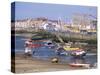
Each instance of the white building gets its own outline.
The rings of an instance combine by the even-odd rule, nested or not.
[[[15,30],[28,30],[30,28],[34,28],[34,25],[31,19],[26,19],[28,20],[24,20],[16,21],[15,24]]]

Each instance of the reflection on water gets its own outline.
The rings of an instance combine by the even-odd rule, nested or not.
[[[87,63],[92,64],[97,62],[97,58],[96,55],[88,55],[83,58],[74,58],[68,55],[64,56],[66,55],[58,56],[55,52],[55,50],[47,47],[41,46],[43,47],[35,48],[32,50],[36,52],[31,56],[34,58],[35,58],[43,60],[49,60],[54,57],[60,58],[59,59],[61,63],[67,63],[65,62],[70,63],[74,63],[72,62],[77,63],[85,63],[83,64]],[[26,38],[21,37],[17,36],[15,42],[16,40],[15,44],[16,42],[15,46],[16,48],[15,52],[17,53],[18,52],[24,52],[24,43]],[[37,42],[42,44],[44,43],[41,42]]]
[[[73,62],[77,64],[78,63],[86,63],[85,58],[72,58],[71,60],[72,64]]]

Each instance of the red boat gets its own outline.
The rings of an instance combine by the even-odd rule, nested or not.
[[[32,48],[35,48],[43,46],[42,44],[32,44]]]

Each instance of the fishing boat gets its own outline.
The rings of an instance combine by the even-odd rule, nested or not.
[[[67,43],[64,47],[63,45],[63,49],[68,52],[69,50],[70,55],[74,57],[82,57],[86,55],[86,51],[85,51],[82,49],[78,47],[71,47],[71,44]]]

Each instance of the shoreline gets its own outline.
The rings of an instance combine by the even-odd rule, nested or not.
[[[76,70],[86,69],[88,68],[82,67],[71,67],[67,64],[69,63],[59,63],[61,62],[56,63],[52,63],[51,60],[46,61],[44,60],[40,60],[35,58],[29,57],[25,58],[23,54],[15,54],[15,60],[13,59],[11,60],[15,62],[15,65],[12,63],[13,66],[11,67],[15,67],[15,73],[26,73],[41,72],[48,72],[57,71],[61,71]]]

